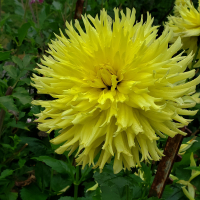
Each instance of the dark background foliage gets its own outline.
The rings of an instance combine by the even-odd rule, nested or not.
[[[51,133],[50,135],[37,129],[37,122],[34,122],[35,118],[34,114],[41,112],[42,107],[30,105],[33,99],[51,99],[48,95],[37,94],[35,89],[30,84],[30,77],[45,52],[48,48],[48,44],[50,40],[55,38],[55,34],[59,34],[59,28],[64,31],[65,27],[65,21],[74,21],[77,0],[45,0],[42,4],[34,3],[30,5],[28,0],[0,0],[0,79],[0,106],[1,110],[0,117],[0,199],[3,200],[69,200],[73,199],[78,187],[78,199],[99,200],[148,199],[148,193],[153,180],[158,163],[142,164],[141,170],[144,174],[143,180],[138,176],[133,173],[139,171],[134,167],[131,172],[126,171],[122,171],[118,174],[113,174],[112,163],[106,165],[102,173],[87,166],[83,170],[75,166],[75,161],[73,155],[68,157],[67,152],[62,155],[58,155],[54,153],[56,146],[51,144],[49,140],[59,133],[56,131]],[[131,9],[135,6],[136,12],[136,18],[139,22],[142,13],[145,21],[147,11],[154,17],[154,25],[159,26],[158,36],[162,33],[163,27],[163,23],[167,20],[167,16],[172,13],[175,0],[85,0],[83,7],[83,14],[89,14],[93,16],[100,13],[101,8],[105,8],[113,19],[114,14],[113,9],[115,7],[125,11],[127,7]],[[193,151],[198,165],[200,162],[200,145],[196,142],[184,155],[182,161],[175,164],[172,173],[182,180],[188,180],[191,174],[191,170],[185,169],[190,163],[190,155]],[[180,184],[173,183],[172,185],[166,187],[163,195],[163,199],[172,200],[183,200],[187,199],[183,193]],[[196,136],[196,140],[200,142],[199,131],[200,114],[198,113],[189,127]],[[195,186],[197,195],[196,199],[200,199],[200,180],[197,176],[192,182]],[[93,191],[86,191],[97,183],[99,184],[98,188]],[[6,95],[9,86],[13,87],[13,91]],[[184,144],[195,136],[183,139]],[[162,147],[167,140],[161,140],[160,147]],[[200,105],[198,105],[193,109],[199,109]],[[197,7],[197,0],[193,2]],[[149,198],[149,200],[154,200],[158,198]],[[81,19],[78,19],[82,25]]]

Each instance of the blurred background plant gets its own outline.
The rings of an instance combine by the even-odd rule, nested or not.
[[[112,164],[106,165],[102,173],[89,167],[83,169],[75,168],[75,161],[72,155],[69,159],[67,152],[62,155],[55,154],[54,151],[57,147],[49,143],[49,140],[58,134],[58,130],[49,134],[37,130],[37,121],[34,116],[43,109],[38,106],[32,106],[30,102],[34,99],[51,99],[48,95],[37,94],[35,89],[30,84],[31,73],[40,61],[41,56],[46,53],[50,39],[55,39],[55,34],[59,34],[59,27],[63,32],[65,28],[65,21],[69,21],[77,19],[83,24],[80,18],[80,14],[89,14],[93,16],[100,13],[101,8],[105,8],[110,16],[114,16],[113,8],[116,7],[125,11],[126,6],[130,8],[135,7],[138,22],[142,13],[145,21],[147,10],[154,18],[154,25],[160,25],[158,36],[162,33],[163,27],[163,23],[167,20],[167,16],[173,12],[174,0],[167,1],[163,0],[78,0],[0,0],[0,109],[0,200],[44,200],[48,199],[55,200],[85,199],[98,200],[148,199],[148,192],[154,178],[157,163],[153,162],[149,164],[142,163],[142,169],[133,168],[132,172],[124,171],[113,175]],[[186,144],[183,148],[184,152],[182,161],[175,164],[171,173],[179,180],[183,180],[188,181],[191,175],[191,169],[187,169],[190,165],[190,156],[193,151],[197,166],[200,164],[200,134],[199,136],[200,113],[198,113],[188,128],[192,131],[192,136],[184,139],[183,144]],[[173,200],[183,200],[187,199],[182,189],[182,185],[175,182],[171,185],[166,186],[162,199]],[[191,184],[195,187],[196,199],[200,199],[200,180],[199,176],[191,180]],[[159,144],[161,148],[165,146],[166,139],[162,139]],[[198,104],[193,109],[199,109],[200,105]],[[96,184],[98,184],[94,189],[89,189]],[[195,170],[200,171],[200,167],[196,167]],[[156,197],[151,197],[152,200],[157,199]],[[193,5],[198,4],[196,0]],[[186,145],[190,145],[189,150]],[[195,140],[195,143],[190,141]],[[197,91],[200,90],[198,86]]]

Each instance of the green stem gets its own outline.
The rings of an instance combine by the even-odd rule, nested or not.
[[[197,58],[199,52],[200,46],[200,39],[198,36],[197,46],[197,50],[195,54],[194,58],[192,62],[191,70],[192,70],[195,64],[195,62]]]
[[[30,2],[29,3],[30,10],[32,14],[33,20],[35,23],[36,25],[37,23],[36,19],[32,6]]]
[[[81,173],[81,177],[79,181],[79,184],[82,182],[85,177],[85,176],[88,172],[90,169],[89,167],[82,175]]]
[[[79,175],[79,166],[76,166],[76,179],[74,183],[74,200],[77,200],[78,196],[78,189]]]
[[[38,11],[38,6],[37,1],[35,1],[36,7],[36,14],[38,26],[40,28],[39,18]]]
[[[72,162],[71,164],[68,154],[66,157],[69,164],[70,172],[70,174],[72,178],[73,181],[74,179],[74,177],[72,167]]]
[[[20,150],[16,152],[9,158],[5,161],[0,164],[5,165],[7,163],[11,162],[20,152],[24,150],[24,147],[25,149],[28,145],[28,143],[26,143]]]
[[[129,200],[130,198],[129,193],[130,195],[129,185],[126,185],[126,199]],[[130,172],[126,169],[126,175],[129,176]]]
[[[23,21],[25,21],[27,12],[28,1],[30,0],[26,0],[25,6],[24,9],[24,14]],[[22,0],[22,2],[23,2],[23,1]]]
[[[49,195],[50,193],[49,200],[51,196],[51,191],[52,187],[51,184],[53,176],[53,169],[51,169],[51,175],[50,180],[50,184]]]
[[[127,184],[126,189],[126,199],[129,200],[129,186]]]
[[[53,176],[54,171],[55,170],[51,169],[51,173],[50,182],[49,195],[49,200],[51,199],[51,196],[52,184],[51,184]],[[48,134],[49,140],[50,138]],[[54,153],[54,157],[55,159],[55,155]],[[44,183],[43,186],[44,188]]]

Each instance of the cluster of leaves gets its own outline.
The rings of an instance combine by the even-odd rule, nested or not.
[[[57,155],[54,153],[55,145],[50,144],[49,140],[54,137],[55,132],[49,134],[37,130],[34,114],[41,112],[42,108],[38,106],[32,106],[30,102],[34,99],[49,99],[50,97],[46,95],[38,95],[35,89],[30,84],[32,71],[37,67],[36,63],[40,63],[40,58],[48,48],[48,42],[55,37],[54,33],[59,34],[59,28],[65,30],[65,21],[73,20],[75,12],[76,0],[45,0],[42,4],[36,3],[30,4],[28,0],[1,0],[0,9],[0,45],[0,136],[0,200],[44,200],[48,199],[55,200],[72,200],[77,193],[78,187],[78,199],[99,200],[113,200],[138,199],[143,200],[148,199],[148,193],[154,177],[157,163],[147,164],[142,163],[142,168],[143,178],[135,174],[139,169],[134,169],[130,172],[125,171],[118,174],[113,174],[112,164],[106,165],[102,173],[89,167],[82,169],[75,167],[75,163],[73,155],[69,158],[66,153],[62,155]],[[161,25],[173,8],[174,1],[142,0],[138,1],[126,0],[89,0],[84,3],[83,14],[89,14],[93,16],[99,13],[102,8],[107,9],[110,16],[113,17],[113,8],[118,7],[122,9],[135,7],[137,11],[137,19],[139,20],[141,15],[149,11],[155,19],[154,24]],[[175,165],[172,171],[174,175],[183,180],[187,180],[191,173],[191,169],[184,169],[189,166],[190,160],[190,153],[194,151],[198,165],[200,156],[200,147],[199,143],[195,143],[183,157],[183,160]],[[163,199],[171,200],[186,199],[179,184],[174,183],[166,187],[163,195]],[[189,128],[194,132],[199,130],[200,115],[198,113]],[[191,182],[197,189],[198,198],[200,199],[200,182],[197,177]],[[87,190],[97,183],[98,187],[94,190]],[[160,145],[163,146],[166,140],[162,140]],[[185,138],[183,143],[186,143],[190,138]],[[197,133],[197,139],[200,143],[200,138]],[[149,200],[157,200],[155,196]],[[193,109],[199,109],[198,105]]]

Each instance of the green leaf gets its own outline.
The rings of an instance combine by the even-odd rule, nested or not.
[[[18,197],[18,193],[16,192],[10,192],[7,197],[7,200],[17,200]]]
[[[193,144],[187,151],[187,152],[190,156],[191,153],[196,151],[200,149],[200,137],[197,137],[194,139],[198,141],[194,143]],[[200,104],[196,104],[199,105],[200,105]],[[200,116],[199,114],[198,116]],[[197,115],[196,114],[196,116],[197,116]]]
[[[38,187],[34,184],[32,184],[30,185],[22,188],[20,193],[21,195],[22,200],[46,200],[48,196],[48,194],[46,193],[41,192]]]
[[[0,52],[0,61],[8,60],[10,57],[10,51],[5,51],[7,52]]]
[[[172,195],[173,193],[173,189],[169,186],[171,185],[166,185],[163,193],[162,198],[166,199]]]
[[[196,176],[190,183],[195,187],[196,191],[196,192],[200,192],[200,180],[199,182],[200,178],[199,176]],[[200,197],[200,196],[199,195],[199,197]]]
[[[26,113],[24,112],[20,112],[18,118],[19,120],[24,117]]]
[[[31,59],[34,57],[28,54],[26,54],[23,59],[23,67],[25,68],[29,65],[31,60]]]
[[[6,65],[8,66],[4,66],[3,69],[9,74],[7,75],[14,79],[16,80],[19,74],[19,70],[15,67],[11,65]]]
[[[189,180],[189,179],[191,175],[191,171],[183,168],[186,166],[182,166],[182,167],[175,169],[175,176],[179,178],[181,180],[185,180],[185,181]]]
[[[16,192],[6,192],[5,194],[1,195],[0,194],[0,199],[3,200],[17,200],[18,196],[18,193]]]
[[[67,176],[65,178],[63,175],[59,174],[55,175],[54,175],[51,181],[51,186],[54,191],[58,192],[63,189],[67,187],[68,186],[70,187],[72,183],[72,180],[69,180]]]
[[[18,164],[20,168],[22,168],[26,162],[26,160],[24,159],[19,159]]]
[[[29,131],[30,131],[26,125],[27,124],[21,121],[18,121],[17,124],[15,120],[12,121],[7,124],[8,127],[11,127],[23,129]]]
[[[1,172],[0,179],[4,179],[6,177],[12,175],[14,171],[9,169],[5,169],[2,173]]]
[[[29,22],[24,24],[18,29],[18,33],[19,45],[21,45],[24,39],[27,34],[29,27],[30,29],[31,24]]]
[[[178,185],[174,185],[170,187],[173,189],[173,193],[168,197],[164,200],[183,200],[184,198],[183,197],[185,196],[181,188],[181,185],[177,184]]]
[[[67,196],[69,197],[66,196],[64,197],[59,198],[59,200],[74,200],[74,197],[71,197]]]
[[[60,173],[67,174],[65,173],[72,175],[72,176],[74,175],[70,173],[70,169],[67,163],[64,162],[60,160],[58,160],[48,156],[42,156],[38,157],[35,157],[31,159],[36,159],[36,160],[44,162],[46,164],[51,167],[51,168],[59,173]]]
[[[2,145],[1,143],[2,147],[7,148],[13,150],[14,150],[14,147],[10,146],[12,145],[2,143]]]
[[[0,85],[7,87],[8,87],[7,82],[5,82],[5,81],[0,79]]]
[[[17,0],[13,0],[15,1],[15,5],[13,6],[15,6],[14,10],[16,15],[18,15],[22,17],[24,16],[24,10],[22,4]]]
[[[96,172],[93,176],[97,182],[101,185],[108,185],[110,179],[111,180],[112,180],[118,177],[119,176],[123,176],[123,172],[121,171],[120,173],[116,174],[113,173],[113,170],[111,165],[107,165],[103,168],[103,172],[102,173]]]
[[[148,200],[160,200],[160,198],[156,197],[152,197],[148,198]]]
[[[44,21],[45,21],[47,17],[45,7],[44,7],[40,10],[39,17],[39,21],[40,29],[42,29]],[[38,37],[41,39],[42,39],[40,36]]]
[[[4,97],[0,97],[0,107],[1,107],[6,111],[7,110],[11,110],[17,112],[18,112],[18,110],[15,104],[14,105],[14,101],[12,97],[13,96],[2,96]]]
[[[142,192],[143,194],[142,187],[140,186],[134,186],[132,189],[132,195],[130,195],[134,197],[134,199],[140,199],[138,198],[142,197]]]
[[[33,114],[37,114],[41,112],[41,106],[35,105],[34,104],[31,108],[30,113],[29,111],[29,116],[33,116]]]
[[[32,79],[28,78],[27,78],[20,79],[20,82],[22,82],[21,85],[25,84],[24,83],[28,85],[30,85],[30,80]]]
[[[29,95],[28,91],[23,87],[18,87],[14,89],[15,94],[16,93],[20,93],[25,95]]]
[[[200,166],[196,167],[195,166],[191,166],[191,167],[184,168],[184,169],[188,169],[193,170],[200,171]]]
[[[52,4],[56,10],[62,10],[62,4],[59,2],[55,1],[54,0]]]
[[[13,98],[17,98],[23,105],[31,103],[32,99],[30,96],[26,95],[25,95],[22,93],[15,93],[11,96],[13,96]]]
[[[27,145],[26,149],[34,153],[36,155],[34,156],[44,155],[46,153],[47,149],[47,148],[43,141],[39,139],[31,137],[20,137],[21,145],[23,145],[27,143],[28,143],[28,147]]]
[[[25,88],[21,87],[18,87],[14,89],[14,93],[12,94],[13,98],[15,98],[19,100],[23,105],[30,103],[31,103],[32,99],[28,92]]]
[[[120,193],[120,192],[117,187],[114,186],[110,187],[106,186],[102,186],[101,188],[102,194],[102,200],[109,200],[107,199],[112,200],[121,200],[122,198],[121,194]]]
[[[37,182],[38,185],[41,189],[49,186],[51,178],[51,168],[44,163],[40,162],[37,162],[35,168],[35,174]]]
[[[0,22],[0,28],[1,28],[9,17],[10,15],[8,12]]]
[[[138,176],[134,174],[129,174],[129,178],[130,177],[132,182],[136,184],[137,183],[138,184],[144,181]]]
[[[1,145],[5,148],[12,149],[10,150],[15,150],[17,146],[19,143],[19,138],[16,134],[14,137],[10,136],[10,137],[13,141],[14,142],[14,146],[12,146],[9,144],[2,143]]]
[[[66,196],[64,197],[62,197],[57,200],[74,200],[74,197]],[[92,200],[92,198],[78,197],[77,200]]]
[[[150,167],[143,163],[141,163],[142,167],[141,169],[144,173],[144,178],[146,182],[150,184],[152,180],[153,176],[152,178],[152,172]]]
[[[23,67],[23,63],[22,60],[18,57],[16,56],[12,56],[12,59],[15,64],[17,64],[20,69],[24,68]]]

